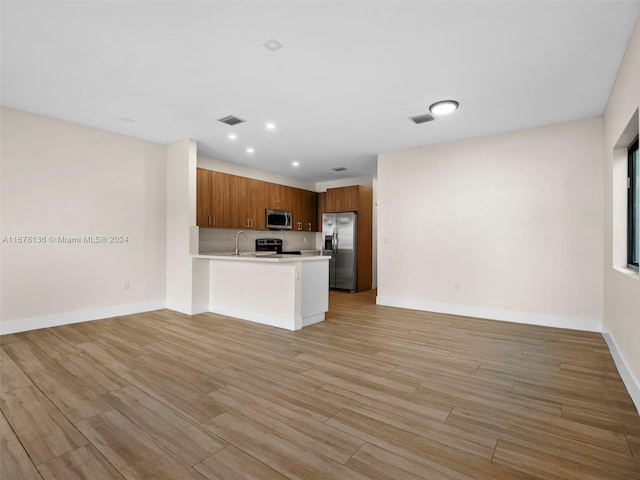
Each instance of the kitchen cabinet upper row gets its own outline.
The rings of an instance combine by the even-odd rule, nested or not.
[[[345,212],[358,211],[360,206],[360,197],[361,191],[365,191],[365,187],[357,186],[348,186],[339,188],[327,189],[325,201],[325,211],[329,213],[336,212]]]
[[[292,230],[317,231],[317,194],[314,192],[210,170],[197,168],[197,226],[211,228],[254,229],[266,229],[266,209],[279,209],[292,211]]]

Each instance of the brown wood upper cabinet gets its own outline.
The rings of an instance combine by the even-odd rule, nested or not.
[[[266,182],[262,182],[254,179],[231,175],[226,175],[230,178],[231,186],[229,190],[230,204],[233,221],[227,228],[247,229],[266,229],[265,206],[268,195]]]
[[[318,231],[317,214],[317,204],[318,194],[314,192],[305,190],[292,188],[292,200],[291,204],[292,218],[292,229],[299,231]]]
[[[197,168],[197,225],[203,227],[219,227],[231,223],[231,217],[230,204],[231,206],[230,192],[232,187],[229,181],[228,176],[219,172]]]
[[[327,189],[325,203],[325,208],[327,213],[358,211],[360,186],[350,186],[339,188]]]
[[[326,207],[326,192],[321,192],[317,194],[317,219],[318,231],[322,231],[322,218],[323,214],[327,212]]]
[[[265,210],[269,208],[292,211],[292,230],[317,231],[318,227],[317,216],[317,193],[239,176],[198,168],[197,173],[197,226],[208,228],[254,229],[261,230],[266,229],[266,219]]]
[[[267,208],[285,210],[291,210],[292,208],[293,196],[292,191],[296,189],[282,185],[270,183],[266,183],[269,187],[269,199]]]

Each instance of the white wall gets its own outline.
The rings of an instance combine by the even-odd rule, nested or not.
[[[378,303],[419,309],[538,324],[599,331],[602,317],[603,207],[602,119],[579,121],[381,155],[378,161]]]
[[[122,311],[148,310],[163,307],[165,298],[165,178],[165,147],[131,138],[2,107],[1,135],[1,200],[2,258],[1,324],[3,333],[118,314]],[[86,235],[97,236],[123,235],[128,239],[125,244],[60,243],[58,236],[81,237]],[[16,235],[43,236],[48,240],[43,244],[13,244],[9,238]],[[129,289],[124,289],[124,282],[129,282]]]
[[[228,174],[240,176],[254,179],[312,191],[316,191],[314,183],[290,177],[275,174],[255,169],[249,167],[199,155],[197,158],[197,166],[201,168],[217,171]]]
[[[638,132],[638,110],[640,106],[640,23],[638,23],[628,46],[604,114],[605,213],[604,276],[604,332],[616,360],[623,379],[640,411],[640,279],[638,273],[626,269],[626,197],[627,155],[626,148]]]
[[[167,189],[166,234],[167,287],[166,292],[167,308],[187,314],[195,314],[207,311],[208,299],[208,263],[202,260],[192,258],[191,254],[198,254],[198,230],[196,226],[196,180],[197,146],[195,140],[187,139],[167,147]]]
[[[338,188],[357,185],[360,185],[371,188],[374,188],[375,177],[369,176],[364,177],[357,177],[321,182],[316,183],[316,192],[325,192],[329,188]]]

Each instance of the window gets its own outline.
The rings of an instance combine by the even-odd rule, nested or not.
[[[638,136],[628,148],[628,181],[627,179],[628,195],[627,226],[628,237],[627,246],[627,263],[628,267],[638,270],[638,261],[640,246],[639,224],[640,216],[640,174],[639,147]]]

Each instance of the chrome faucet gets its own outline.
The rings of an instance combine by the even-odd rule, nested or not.
[[[244,231],[238,231],[235,237],[235,246],[234,255],[238,256],[240,254],[239,251],[239,244],[238,246],[239,236],[240,234],[244,235],[245,240],[248,241],[248,238]]]

